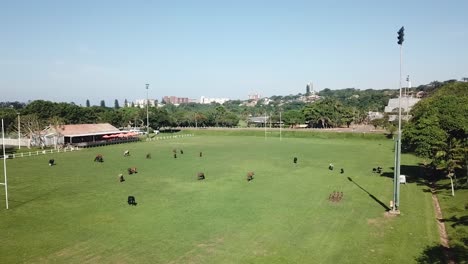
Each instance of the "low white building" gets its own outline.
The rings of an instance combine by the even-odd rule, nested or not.
[[[377,112],[369,111],[367,115],[367,116],[369,120],[380,119],[384,117],[384,114],[380,112]]]
[[[411,117],[411,116],[407,114],[410,112],[413,106],[421,100],[420,98],[416,98],[407,96],[401,98],[401,105],[402,119],[408,121]],[[400,98],[392,98],[394,99],[389,99],[388,105],[385,107],[384,112],[387,113],[394,113],[398,112],[398,110],[400,103]],[[394,114],[395,115],[389,115],[389,121],[393,121],[397,120],[398,116]]]
[[[410,111],[413,106],[421,100],[420,98],[409,97],[407,96],[401,98],[401,104],[402,112],[406,112]],[[398,111],[399,103],[399,98],[391,98],[393,99],[389,99],[388,105],[385,107],[384,112],[388,113],[395,112],[394,110]]]
[[[148,101],[148,105],[151,107],[155,107],[156,106],[158,101],[155,99],[138,99],[133,102],[135,106],[136,107],[145,108]]]
[[[222,104],[230,100],[229,98],[210,98],[203,96],[201,96],[200,100],[200,104],[209,104],[214,102],[217,103]]]

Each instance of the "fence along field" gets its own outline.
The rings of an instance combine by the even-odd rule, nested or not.
[[[10,210],[0,210],[0,223],[4,231],[0,245],[0,253],[5,263],[28,262],[40,262],[77,263],[81,262],[162,263],[415,263],[425,249],[438,243],[438,239],[430,195],[422,191],[423,187],[411,181],[401,189],[402,216],[395,218],[385,217],[385,209],[378,201],[387,204],[392,195],[392,179],[372,173],[372,167],[383,166],[383,172],[390,172],[393,164],[392,140],[382,139],[367,140],[358,138],[326,139],[302,138],[271,138],[210,135],[117,145],[86,149],[65,154],[57,153],[29,158],[8,160]],[[418,160],[405,154],[402,159],[404,165],[413,166]],[[96,154],[103,154],[104,163],[92,162]],[[127,175],[126,168],[138,167],[138,174]],[[134,196],[137,206],[127,204],[127,196]],[[254,180],[246,181],[247,172],[255,172]],[[54,158],[57,165],[48,167],[49,158]],[[205,180],[197,180],[197,174],[204,172]],[[119,173],[125,174],[125,182],[119,182]],[[123,152],[128,149],[131,156],[124,157]],[[330,163],[334,164],[334,171],[327,169]],[[175,148],[178,154],[176,159],[172,156]]]

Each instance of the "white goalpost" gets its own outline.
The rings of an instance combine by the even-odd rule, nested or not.
[[[4,185],[5,187],[5,195],[6,205],[6,209],[9,209],[8,200],[8,193],[7,180],[6,161],[7,157],[5,153],[5,148],[4,129],[4,121],[2,118],[2,140],[3,158],[4,176],[4,183],[0,183],[0,185]]]

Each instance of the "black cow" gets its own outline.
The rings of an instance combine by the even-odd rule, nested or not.
[[[128,196],[128,204],[131,205],[136,206],[137,204],[134,196]]]
[[[205,178],[205,176],[203,172],[202,172],[198,173],[197,177],[198,175],[198,180],[204,180]]]
[[[96,156],[94,160],[96,162],[103,162],[103,156],[100,154],[96,155]]]

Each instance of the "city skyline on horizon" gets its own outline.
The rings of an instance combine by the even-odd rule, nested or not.
[[[405,25],[405,40],[403,44],[403,84],[407,74],[411,76],[413,86],[452,79],[460,80],[468,75],[468,50],[463,46],[468,40],[468,24],[464,11],[468,6],[467,1],[427,2],[423,5],[413,2],[399,1],[380,3],[366,0],[349,3],[311,3],[307,1],[293,1],[286,3],[239,1],[232,3],[205,1],[178,3],[138,3],[102,1],[59,2],[47,1],[26,3],[18,2],[6,2],[0,11],[0,32],[6,41],[0,43],[0,89],[3,101],[23,101],[40,99],[58,102],[74,102],[82,105],[88,99],[93,102],[106,101],[106,105],[117,99],[121,102],[126,98],[130,101],[146,98],[145,84],[149,82],[148,98],[160,98],[169,95],[198,99],[202,96],[244,100],[253,90],[264,97],[304,93],[306,84],[312,81],[314,90],[354,88],[359,89],[399,89],[399,47],[397,43],[397,30]]]

